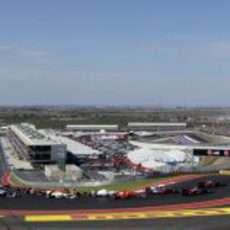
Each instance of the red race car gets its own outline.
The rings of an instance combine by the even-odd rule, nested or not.
[[[146,194],[144,190],[142,191],[125,191],[117,192],[114,196],[115,199],[128,199],[134,197],[142,198],[146,197]]]

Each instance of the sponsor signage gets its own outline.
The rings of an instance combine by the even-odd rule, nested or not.
[[[208,149],[194,149],[193,152],[195,156],[217,156],[230,157],[230,149],[228,150]]]

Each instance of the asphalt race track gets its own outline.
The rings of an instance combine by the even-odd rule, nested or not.
[[[0,219],[0,229],[14,229],[16,225],[21,227],[16,229],[77,229],[108,229],[180,229],[206,229],[225,229],[229,229],[230,224],[229,215],[207,216],[195,216],[176,218],[137,219],[101,221],[102,220],[90,221],[65,221],[61,222],[57,221],[45,222],[25,222],[23,216],[27,214],[35,215],[40,212],[42,213],[58,214],[59,212],[68,213],[79,213],[87,211],[112,212],[141,208],[145,209],[152,208],[167,210],[171,207],[179,209],[185,204],[192,208],[196,208],[197,207],[192,205],[200,203],[205,204],[205,201],[210,207],[219,206],[230,207],[230,198],[229,194],[230,190],[230,176],[213,175],[167,186],[174,188],[192,187],[205,178],[215,180],[227,184],[227,186],[213,189],[214,193],[190,197],[181,196],[180,194],[174,194],[148,197],[143,199],[141,198],[133,198],[125,200],[115,200],[108,198],[82,198],[74,200],[58,199],[47,199],[44,197],[38,197],[30,195],[14,199],[6,198],[0,198],[0,215],[4,216]],[[8,210],[8,216],[4,215],[5,210]],[[223,204],[219,203],[220,200],[225,200]]]
[[[48,199],[41,196],[41,197],[29,195],[14,199],[10,198],[0,198],[0,209],[11,209],[18,210],[22,209],[31,210],[70,210],[85,209],[89,210],[108,209],[115,209],[128,208],[156,206],[184,203],[198,202],[211,200],[224,198],[229,196],[230,187],[230,176],[225,176],[216,175],[214,176],[205,177],[205,178],[212,179],[228,184],[229,186],[217,188],[213,194],[208,194],[199,196],[189,197],[181,196],[180,194],[176,194],[153,196],[142,199],[143,198],[134,198],[122,200],[116,200],[108,198],[91,198],[83,197],[79,199],[74,200],[60,199]],[[179,188],[193,186],[199,182],[204,180],[204,178],[199,178],[189,181],[180,183],[173,185],[167,187],[174,188]]]

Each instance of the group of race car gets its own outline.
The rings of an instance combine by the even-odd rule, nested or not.
[[[51,190],[44,189],[26,188],[1,187],[0,188],[0,197],[16,198],[24,195],[28,195],[43,196],[47,198],[54,198],[59,199],[63,198],[73,200],[71,199],[76,199],[82,197],[107,197],[115,199],[126,199],[135,197],[140,198],[144,198],[148,196],[157,196],[171,194],[180,194],[183,196],[193,196],[211,193],[213,193],[215,188],[226,186],[226,184],[217,181],[211,180],[204,180],[192,187],[184,187],[177,189],[171,188],[167,186],[163,185],[149,186],[139,190],[133,191],[132,190],[128,191],[114,191],[105,189],[97,190],[93,190],[89,192],[80,192],[73,189]]]

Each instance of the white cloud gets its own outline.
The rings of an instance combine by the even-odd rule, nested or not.
[[[93,70],[88,70],[86,71],[79,71],[75,72],[75,74],[86,77],[90,77],[99,79],[102,78],[100,79],[113,78],[122,78],[127,76],[128,74],[124,72],[109,71],[105,71],[101,70],[103,71]]]
[[[50,54],[46,51],[40,50],[36,50],[23,48],[19,48],[18,51],[18,52],[21,56],[30,58],[37,57],[45,57],[49,55]]]
[[[230,42],[228,41],[214,41],[216,42],[211,42],[208,44],[208,48],[211,55],[218,58],[221,57],[230,57]]]
[[[0,54],[3,53],[5,53],[18,56],[21,57],[28,58],[32,58],[47,57],[49,54],[49,52],[44,50],[36,49],[31,49],[26,47],[22,47],[15,45],[0,45]]]
[[[0,53],[4,53],[13,52],[17,50],[17,46],[11,45],[0,45]]]

